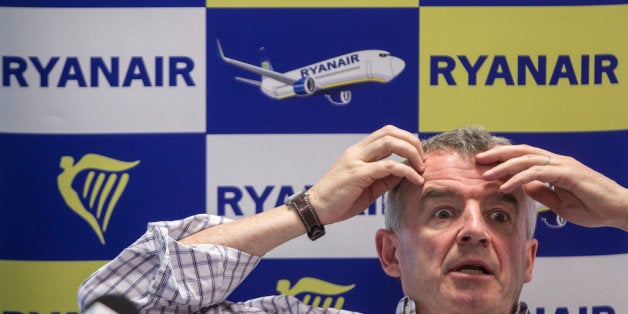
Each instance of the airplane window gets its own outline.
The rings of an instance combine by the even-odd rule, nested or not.
[[[379,53],[380,58],[381,57],[385,57],[390,56],[392,55],[389,53]]]

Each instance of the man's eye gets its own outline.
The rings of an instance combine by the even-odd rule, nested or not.
[[[509,216],[505,212],[499,211],[497,211],[490,214],[490,218],[495,221],[500,222],[504,222],[508,220],[509,220]]]
[[[434,217],[441,219],[446,219],[450,218],[454,216],[454,212],[451,209],[443,208],[434,212]]]

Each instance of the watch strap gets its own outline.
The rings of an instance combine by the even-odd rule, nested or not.
[[[320,221],[314,209],[311,205],[309,201],[309,196],[308,192],[304,190],[293,195],[289,197],[286,201],[286,205],[287,205],[295,209],[304,225],[306,229],[308,237],[313,241],[321,237],[325,234],[325,230],[324,226]]]

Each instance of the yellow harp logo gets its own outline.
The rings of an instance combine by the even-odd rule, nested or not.
[[[63,171],[57,178],[58,188],[65,202],[71,209],[88,223],[94,231],[103,245],[106,243],[103,234],[107,229],[108,224],[114,209],[129,182],[129,174],[125,172],[138,165],[141,161],[126,162],[95,154],[87,154],[74,164],[74,158],[70,156],[61,156],[60,166]],[[85,177],[82,190],[77,191],[72,187],[76,176],[84,172]]]
[[[290,288],[290,280],[282,279],[277,282],[277,290],[280,294],[297,297],[302,294],[302,302],[316,307],[342,309],[345,299],[342,294],[347,292],[354,288],[356,284],[346,285],[338,285],[315,278],[305,277],[301,279]]]

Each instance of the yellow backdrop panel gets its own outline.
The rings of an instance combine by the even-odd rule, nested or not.
[[[481,124],[493,131],[533,132],[615,130],[628,128],[628,89],[624,87],[627,73],[625,63],[628,59],[628,5],[611,6],[561,7],[421,7],[420,12],[420,52],[419,127],[422,132],[442,131],[468,124]],[[539,69],[539,56],[546,60],[544,84],[538,84],[527,70],[524,85],[517,78],[519,56],[530,60]],[[477,68],[475,84],[469,84],[469,74],[461,59],[467,60],[469,65],[475,65],[480,56],[486,56],[485,62]],[[432,66],[431,61],[438,61],[442,56],[454,63],[451,71],[433,69],[446,68],[447,62]],[[595,56],[601,60],[597,66],[600,71],[601,83],[595,83]],[[450,74],[456,85],[447,83],[444,74]],[[509,86],[505,77],[514,78]],[[554,75],[557,84],[550,84]],[[613,74],[618,83],[611,82]],[[439,80],[435,83],[430,74]],[[610,59],[617,61],[614,65]]]
[[[66,313],[72,311],[78,312],[78,303],[74,302],[69,309],[68,300],[76,300],[78,287],[82,282],[107,261],[22,261],[0,260],[0,269],[2,269],[2,279],[0,283],[0,303],[2,310],[26,313],[32,312],[43,313],[57,312]]]

